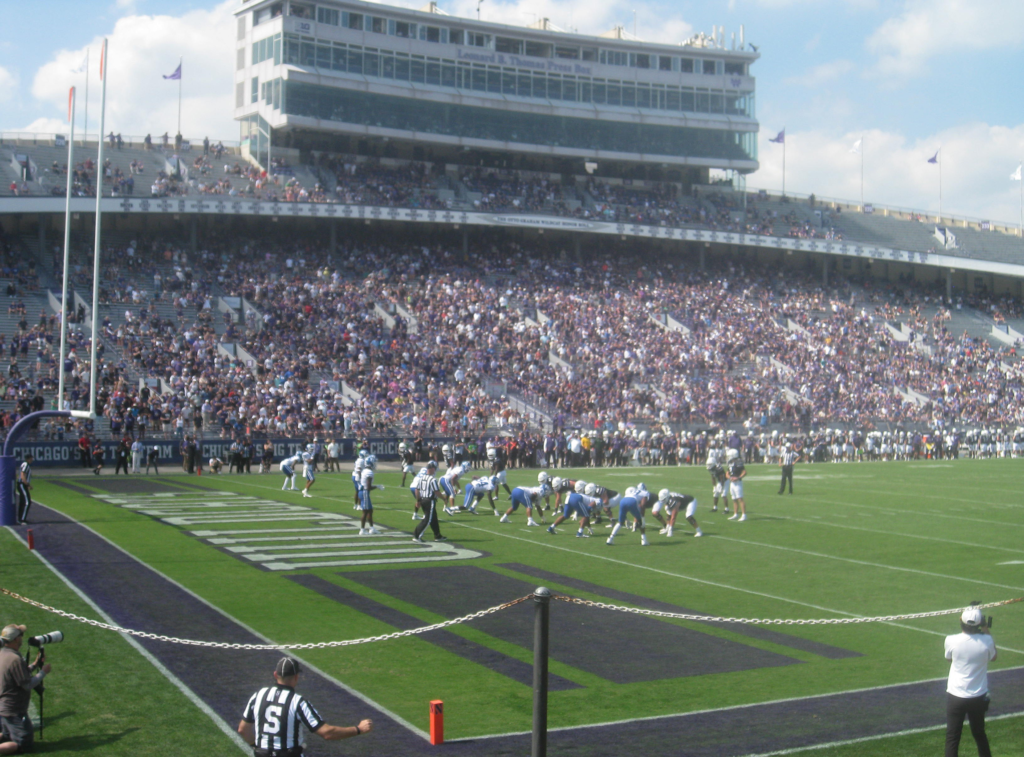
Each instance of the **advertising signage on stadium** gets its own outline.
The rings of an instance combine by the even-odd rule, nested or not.
[[[76,440],[60,442],[24,442],[13,445],[13,456],[20,461],[29,453],[34,456],[34,467],[77,467],[81,464]],[[159,449],[158,464],[163,465],[180,466],[183,461],[180,439],[144,440],[143,444],[147,450],[156,445]],[[367,441],[370,452],[383,460],[398,460],[399,437],[371,437]],[[232,441],[228,439],[209,439],[202,442],[200,454],[204,464],[210,457],[217,457],[228,463]],[[305,448],[309,440],[302,438],[272,438],[275,463]],[[102,442],[106,454],[104,462],[105,468],[113,471],[115,464],[114,454],[119,444],[118,440],[107,440]],[[339,439],[342,448],[340,460],[354,460],[356,439]],[[254,461],[259,461],[264,440],[256,440],[257,451]]]

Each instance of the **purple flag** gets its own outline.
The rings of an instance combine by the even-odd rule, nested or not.
[[[179,62],[179,65],[172,74],[162,76],[166,80],[181,80],[181,71],[182,67]]]
[[[935,155],[934,155],[930,158],[929,158],[927,162],[931,164],[936,164],[938,163],[938,159],[939,151],[936,151]]]
[[[777,143],[785,143],[785,129],[784,129],[778,133],[778,135],[774,138],[769,138],[768,142]]]

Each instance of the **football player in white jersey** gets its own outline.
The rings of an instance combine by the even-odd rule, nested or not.
[[[717,512],[719,499],[723,501],[723,512],[729,514],[728,486],[726,473],[722,461],[722,452],[712,440],[709,444],[706,461],[706,467],[711,477],[713,484],[713,512]]]
[[[352,480],[355,488],[354,505],[356,510],[360,509],[360,497],[362,473],[364,468],[366,459],[369,455],[369,451],[364,448],[359,450],[355,460],[352,476]]]
[[[368,455],[363,466],[360,482],[360,508],[362,512],[359,535],[375,535],[379,533],[374,527],[373,518],[373,508],[370,493],[375,489],[383,490],[385,486],[373,484],[375,468],[377,461],[375,455]]]
[[[295,468],[302,459],[301,454],[295,454],[281,461],[279,465],[280,469],[285,477],[285,481],[282,487],[282,491],[286,490],[289,486],[291,491],[295,491]]]
[[[541,499],[547,501],[551,493],[551,487],[545,483],[535,487],[517,487],[512,490],[511,505],[498,522],[505,523],[510,523],[509,516],[515,512],[520,505],[525,506],[527,517],[527,526],[540,526],[544,521],[542,512],[539,508]],[[540,518],[540,523],[533,520],[532,515],[534,506],[538,507],[538,514]]]
[[[306,483],[302,491],[302,497],[311,498],[309,490],[315,481],[315,445],[310,443],[302,454],[303,468],[303,473]]]
[[[468,464],[455,464],[448,468],[439,480],[440,491],[446,503],[443,507],[443,511],[448,515],[455,515],[455,496],[461,492],[459,485],[460,478],[462,474],[469,470]]]
[[[652,508],[651,514],[662,524],[663,529],[659,532],[672,537],[677,516],[681,510],[686,520],[695,528],[695,536],[700,538],[703,534],[695,518],[697,503],[696,498],[690,495],[674,493],[667,489],[663,489],[658,493],[658,498]],[[668,514],[668,522],[665,521],[662,512]]]
[[[476,506],[486,495],[494,515],[500,515],[496,509],[494,493],[497,487],[497,482],[490,477],[485,476],[472,479],[465,487],[465,496],[463,504],[460,506],[459,511],[468,511],[477,515]]]

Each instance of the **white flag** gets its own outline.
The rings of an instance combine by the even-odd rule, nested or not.
[[[1022,165],[1019,165],[1015,172],[1010,175],[1011,180],[1022,181]]]
[[[862,138],[856,141],[848,152],[852,153],[860,153],[863,140]]]
[[[88,56],[82,60],[80,65],[72,70],[71,73],[76,74],[81,74],[86,72],[88,63]]]

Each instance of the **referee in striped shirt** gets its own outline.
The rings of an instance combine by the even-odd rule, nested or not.
[[[785,490],[787,481],[789,486],[789,493],[793,494],[793,474],[794,466],[799,456],[790,443],[786,443],[783,448],[779,463],[782,470],[782,477],[780,485],[779,495],[783,494]]]
[[[433,476],[433,472],[436,468],[436,464],[430,464],[415,478],[417,503],[425,517],[417,525],[414,531],[413,541],[422,542],[422,535],[428,524],[432,530],[436,541],[447,541],[446,537],[441,534],[437,512],[437,497],[439,490],[438,480]]]
[[[250,698],[237,729],[242,738],[253,747],[255,757],[301,757],[303,749],[301,727],[304,726],[326,740],[340,740],[364,734],[372,730],[373,724],[369,719],[362,720],[357,726],[345,727],[327,724],[311,704],[301,695],[295,691],[301,669],[298,661],[290,657],[284,657],[279,660],[273,674],[276,685],[262,688]]]

